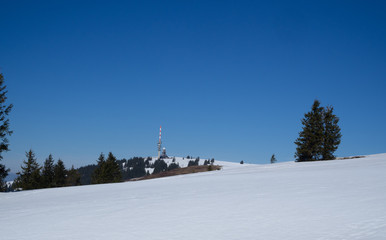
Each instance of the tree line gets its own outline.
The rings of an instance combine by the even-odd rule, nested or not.
[[[51,154],[47,158],[42,166],[39,165],[35,156],[34,152],[31,150],[26,153],[27,160],[23,161],[23,165],[21,167],[22,171],[18,173],[19,176],[15,180],[13,186],[14,189],[20,189],[27,190],[45,188],[59,187],[68,186],[73,186],[80,185],[80,175],[73,165],[70,169],[66,169],[63,161],[59,159],[56,163],[55,163]]]

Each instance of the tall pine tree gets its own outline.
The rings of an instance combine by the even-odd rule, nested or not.
[[[106,160],[105,169],[105,171],[107,182],[121,182],[122,180],[122,175],[119,166],[115,157],[110,151]]]
[[[104,171],[106,160],[105,162],[105,157],[103,153],[101,153],[97,161],[97,166],[93,172],[92,174],[92,178],[91,183],[94,184],[98,184],[103,183],[105,182],[104,177]]]
[[[339,146],[341,136],[338,124],[339,120],[333,113],[333,108],[331,107],[324,108],[320,106],[320,101],[315,100],[310,112],[306,113],[302,121],[303,126],[298,139],[294,142],[297,146],[295,155],[296,161],[300,162],[303,161],[307,161],[326,160],[335,158],[333,154]]]
[[[22,170],[22,172],[21,172],[16,180],[16,185],[18,188],[22,188],[24,190],[36,189],[41,188],[42,183],[40,173],[41,168],[37,162],[35,155],[31,149],[29,152],[26,152],[27,161],[23,161],[24,166],[21,166]]]
[[[54,167],[54,186],[57,187],[61,187],[65,186],[66,181],[66,177],[67,173],[65,166],[62,160],[59,159],[57,163]]]
[[[8,115],[10,112],[13,106],[12,104],[7,105],[6,102],[7,96],[6,98],[7,90],[6,92],[6,87],[4,84],[4,78],[2,74],[0,72],[0,163],[3,158],[2,153],[9,150],[8,147],[9,146],[7,136],[8,136],[12,134],[12,132],[9,128],[9,122]],[[0,164],[0,191],[4,191],[6,186],[4,180],[7,175],[8,175],[9,169],[8,169],[4,166],[6,165]]]
[[[52,155],[50,154],[46,160],[45,160],[42,171],[42,183],[43,181],[42,187],[48,188],[54,186],[54,161]]]

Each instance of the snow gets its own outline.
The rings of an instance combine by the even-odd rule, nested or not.
[[[261,165],[226,163],[223,170],[133,182],[27,191],[0,194],[0,225],[1,239],[167,239],[294,239],[299,240],[320,239],[385,239],[386,233],[386,154],[379,154],[356,159],[299,163],[290,162],[267,165]]]

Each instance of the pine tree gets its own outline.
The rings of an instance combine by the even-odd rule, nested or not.
[[[94,184],[104,183],[105,182],[104,175],[105,160],[104,154],[102,153],[101,153],[97,161],[97,166],[94,171],[92,175],[92,181],[90,181]]]
[[[42,187],[48,188],[54,186],[54,161],[52,155],[50,154],[46,160],[45,160],[42,172],[42,183],[43,181]]]
[[[271,164],[273,164],[277,162],[276,157],[275,159],[275,155],[274,153],[271,157],[271,161],[270,159]]]
[[[339,118],[333,114],[333,108],[329,106],[326,108],[320,107],[320,101],[315,100],[311,111],[305,114],[304,118],[302,120],[303,127],[301,132],[299,134],[299,138],[294,142],[297,146],[295,156],[297,162],[305,161],[326,160],[335,158],[333,154],[337,149],[340,142],[341,135],[339,125],[338,127]]]
[[[23,161],[24,166],[21,166],[22,170],[22,172],[21,172],[16,180],[17,184],[16,183],[17,187],[21,188],[24,190],[36,189],[41,188],[42,183],[40,173],[41,168],[37,162],[35,155],[31,149],[29,152],[26,152],[27,161]]]
[[[54,167],[54,186],[57,187],[61,187],[65,186],[67,173],[65,166],[62,160],[59,159],[57,163]]]
[[[303,161],[321,160],[321,150],[323,142],[323,107],[320,107],[320,102],[317,100],[315,100],[311,111],[305,114],[304,118],[302,119],[303,129],[299,134],[299,138],[295,142],[296,146],[297,145],[295,157],[296,157],[298,162]]]
[[[106,160],[105,161],[104,156],[105,155],[101,154],[98,160],[98,165],[96,169],[94,170],[92,183],[98,184],[99,183],[109,183],[118,182],[122,181],[122,174],[118,165],[117,160],[114,155],[110,152]]]
[[[2,74],[0,72],[0,163],[3,158],[2,153],[3,152],[9,151],[8,146],[9,146],[7,136],[11,135],[13,133],[12,132],[9,128],[9,120],[7,116],[8,116],[13,106],[12,104],[7,105],[6,102],[5,104],[7,98],[6,95],[7,94],[6,87],[4,84],[4,78]],[[0,191],[4,191],[6,186],[5,185],[4,180],[7,175],[8,175],[9,169],[8,169],[4,166],[6,165],[0,164]]]
[[[167,171],[168,165],[167,167],[167,163],[163,160],[161,159],[154,161],[154,169],[152,174],[155,174],[161,172]]]
[[[340,128],[338,125],[339,119],[335,114],[333,114],[333,106],[329,106],[325,108],[324,115],[324,123],[323,142],[322,155],[322,159],[327,160],[331,159],[335,159],[335,156],[333,154],[337,149],[341,141],[341,137]]]
[[[122,180],[122,176],[117,160],[114,155],[110,152],[109,153],[106,162],[105,168],[106,179],[107,177],[107,182],[121,182]]]

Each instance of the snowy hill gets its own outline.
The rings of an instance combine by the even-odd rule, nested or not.
[[[189,161],[195,161],[196,158],[175,157],[174,157],[171,157],[163,159],[168,166],[173,163],[179,164],[178,165],[182,168],[187,167],[189,163]],[[234,167],[240,165],[239,163],[232,162],[220,161],[214,160],[213,164],[216,165],[220,165],[226,168],[230,167]],[[200,157],[199,161],[199,165],[204,165],[204,163],[206,160],[210,161],[211,159],[201,159]],[[152,157],[152,159],[148,162],[153,163],[156,161],[157,157]],[[151,170],[150,172],[151,174],[153,169],[150,169]],[[145,169],[148,170],[150,170],[149,169]]]
[[[0,219],[1,239],[169,239],[305,239],[386,239],[386,154],[379,154],[357,159],[299,163],[290,162],[270,165],[226,164],[223,170],[134,182],[39,190],[0,194]]]

